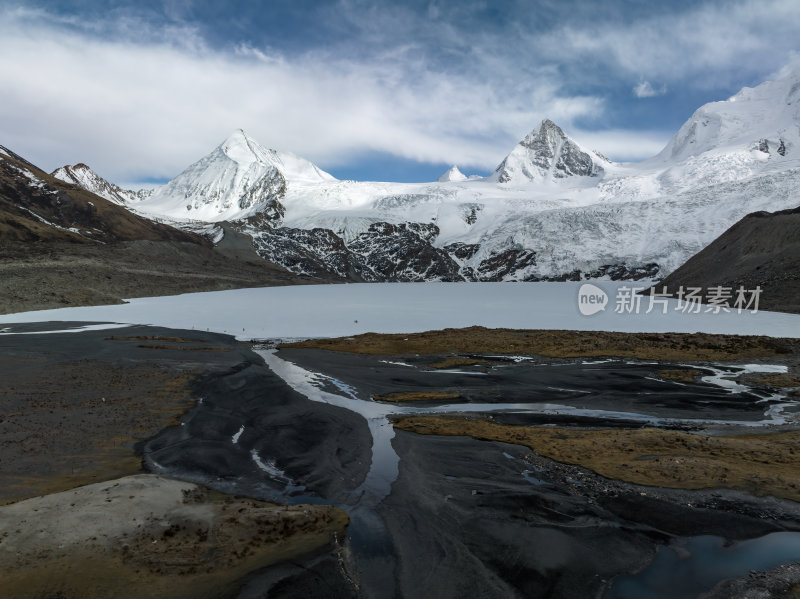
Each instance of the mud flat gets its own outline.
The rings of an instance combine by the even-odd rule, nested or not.
[[[344,537],[348,520],[344,511],[324,505],[287,507],[218,493],[192,483],[144,473],[145,442],[164,431],[184,429],[187,418],[207,396],[203,384],[264,367],[248,347],[230,337],[195,331],[176,331],[143,326],[73,332],[54,332],[80,329],[81,322],[10,326],[0,337],[0,372],[0,499],[5,505],[0,508],[0,576],[4,598],[211,597],[236,596],[253,574],[277,563],[282,569],[278,581],[316,567],[339,568],[330,550]],[[265,476],[248,452],[244,455],[256,478]],[[226,471],[220,466],[213,478],[222,478]],[[224,428],[224,416],[214,417]]]

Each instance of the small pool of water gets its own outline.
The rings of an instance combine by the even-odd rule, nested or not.
[[[800,561],[800,533],[778,532],[754,539],[728,544],[722,537],[708,536],[689,537],[672,547],[662,547],[648,566],[639,573],[620,577],[615,580],[604,595],[604,599],[693,599],[725,579],[747,576],[751,570],[768,570],[783,564]]]

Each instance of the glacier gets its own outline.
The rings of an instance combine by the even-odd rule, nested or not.
[[[704,105],[692,115],[657,156],[639,163],[616,163],[572,140],[559,126],[547,119],[516,145],[489,177],[465,177],[455,165],[435,182],[410,183],[342,181],[296,155],[265,148],[239,129],[212,152],[153,193],[123,198],[125,206],[139,214],[221,239],[220,222],[229,222],[252,238],[258,254],[295,272],[342,281],[499,281],[658,280],[670,273],[749,212],[790,209],[800,205],[800,68],[793,68],[756,87],[744,89],[727,100]]]

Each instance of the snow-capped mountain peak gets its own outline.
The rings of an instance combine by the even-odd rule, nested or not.
[[[338,181],[299,157],[264,148],[242,131],[236,131],[209,154],[143,202],[134,205],[135,210],[184,221],[188,219],[210,223],[228,220],[252,238],[260,255],[298,273],[354,280],[576,280],[589,278],[640,279],[666,275],[749,212],[796,208],[800,191],[800,73],[797,68],[781,74],[775,81],[744,90],[727,100],[701,106],[658,156],[640,163],[613,163],[569,138],[560,127],[547,118],[519,142],[490,177],[466,180],[455,166],[436,182],[416,183]]]
[[[213,222],[246,217],[276,206],[276,202],[286,194],[286,189],[296,183],[311,184],[325,182],[335,182],[335,178],[312,163],[289,152],[281,152],[263,147],[239,128],[209,154],[189,167],[162,187],[156,189],[148,200],[137,205],[137,210],[152,214],[158,214],[174,218],[200,220]]]
[[[335,181],[335,178],[312,163],[289,152],[282,152],[272,149],[267,149],[252,138],[242,129],[237,129],[218,148],[224,155],[243,167],[247,167],[255,162],[273,166],[289,181],[305,181],[309,182],[322,181]]]
[[[52,172],[52,176],[65,182],[74,184],[82,188],[92,192],[114,203],[122,205],[129,202],[136,202],[149,196],[150,190],[135,191],[122,188],[115,184],[109,182],[95,172],[87,165],[83,163],[72,165],[65,165]]]
[[[542,182],[566,178],[572,176],[596,176],[602,172],[601,160],[582,148],[565,134],[561,128],[549,119],[545,119],[521,141],[517,145],[498,167],[490,178],[500,183],[513,183]]]
[[[459,168],[455,164],[452,167],[437,179],[437,182],[450,182],[465,181],[469,178],[461,172]]]
[[[754,150],[773,157],[787,155],[790,146],[796,146],[800,141],[800,132],[797,125],[800,120],[800,66],[787,70],[774,80],[765,82],[753,88],[746,87],[728,99],[703,105],[684,124],[654,160],[675,162],[689,159],[711,151],[718,153],[722,151],[728,152],[735,148],[750,151]],[[767,157],[755,155],[755,160]]]
[[[243,129],[237,129],[220,145],[220,149],[227,157],[241,165],[246,166],[256,161],[269,162],[272,158],[267,151],[254,141],[249,138]]]

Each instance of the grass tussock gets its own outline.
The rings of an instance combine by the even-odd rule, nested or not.
[[[473,366],[486,364],[486,361],[469,358],[454,357],[446,359],[430,364],[429,367],[435,369],[447,369],[465,366]]]
[[[457,393],[429,391],[431,392],[400,392],[385,394],[376,394],[371,397],[377,401],[398,403],[401,402],[427,401],[441,401],[459,399],[460,395]]]
[[[764,375],[759,378],[754,380],[753,382],[770,386],[779,387],[800,387],[800,375],[785,373],[773,373]]]
[[[696,381],[697,377],[702,376],[703,373],[695,369],[666,369],[658,372],[657,375],[660,378],[673,381],[685,383],[692,383]]]

